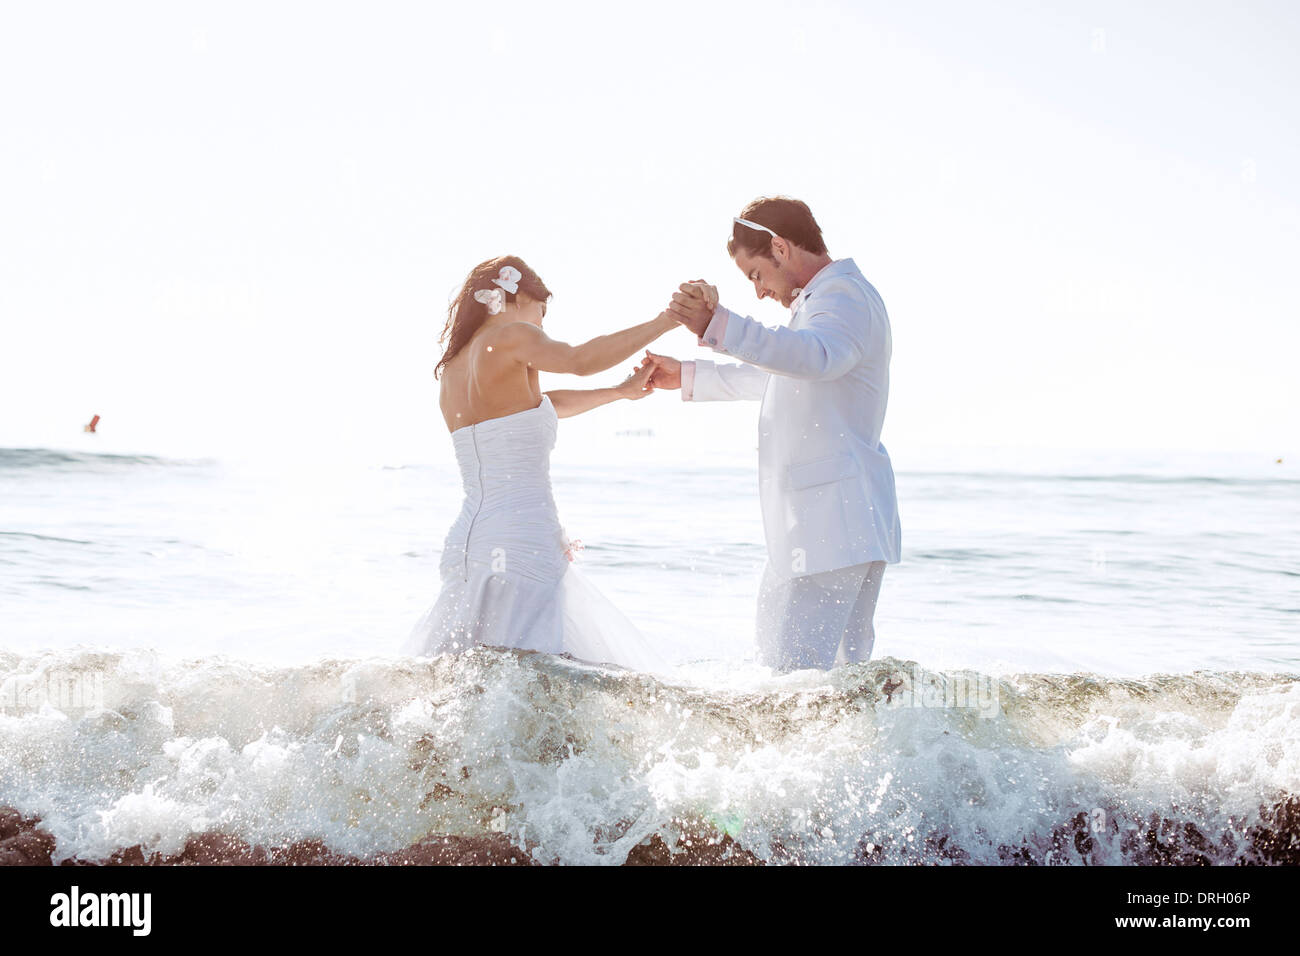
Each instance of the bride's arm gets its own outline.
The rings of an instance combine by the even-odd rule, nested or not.
[[[621,397],[614,388],[600,388],[585,390],[552,390],[544,393],[549,396],[558,418],[565,418],[577,415],[613,401]]]
[[[619,386],[592,389],[554,390],[544,392],[550,399],[558,417],[563,418],[574,416],[621,398],[636,400],[650,394],[654,389],[645,387],[655,367],[653,363],[646,363],[638,368]]]
[[[505,355],[540,371],[582,375],[590,375],[608,369],[631,356],[677,325],[677,320],[666,310],[650,321],[598,337],[576,346],[550,338],[538,327],[526,322],[514,322],[502,327],[494,344]]]

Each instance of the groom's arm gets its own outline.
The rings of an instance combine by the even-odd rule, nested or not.
[[[861,361],[870,346],[873,330],[880,327],[871,314],[871,306],[859,297],[841,290],[823,290],[807,303],[810,313],[801,328],[796,330],[784,326],[768,327],[747,316],[741,316],[719,305],[700,339],[700,344],[731,355],[763,370],[791,377],[813,380],[830,380],[844,375]]]
[[[719,364],[706,360],[681,362],[681,396],[684,401],[749,400],[760,400],[770,378],[770,373],[750,365],[738,364]]]

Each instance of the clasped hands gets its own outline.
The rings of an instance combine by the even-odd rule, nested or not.
[[[682,284],[674,294],[665,312],[697,336],[701,336],[711,321],[719,300],[717,289],[701,278]],[[671,357],[653,353],[647,349],[643,361],[623,384],[630,398],[640,398],[657,388],[668,389],[680,388],[681,361]]]
[[[702,336],[710,322],[719,300],[717,289],[701,278],[681,285],[678,292],[674,293],[666,311],[680,324],[691,330],[697,337]]]

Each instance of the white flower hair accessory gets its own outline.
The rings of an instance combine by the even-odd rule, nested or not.
[[[481,289],[474,293],[475,300],[486,305],[488,313],[492,315],[500,313],[505,307],[504,291],[515,295],[518,291],[518,284],[522,277],[520,271],[511,266],[503,266],[499,272],[498,277],[491,280],[498,288],[492,289]]]
[[[475,300],[486,305],[489,314],[494,315],[503,311],[505,304],[502,288],[477,290],[474,294]]]
[[[510,266],[503,266],[500,271],[498,278],[491,281],[507,292],[514,294],[518,292],[518,283],[522,277],[520,271]]]

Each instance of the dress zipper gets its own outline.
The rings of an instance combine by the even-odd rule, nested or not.
[[[468,582],[468,557],[470,540],[475,520],[482,507],[484,496],[481,459],[477,445],[477,436],[475,426],[471,424],[471,435],[477,472],[477,488],[479,496],[479,500],[471,517],[463,546],[463,580]]]

